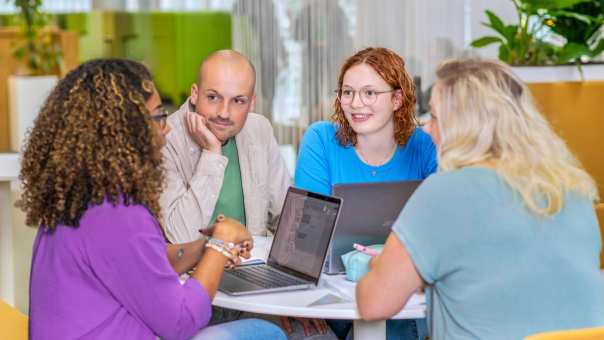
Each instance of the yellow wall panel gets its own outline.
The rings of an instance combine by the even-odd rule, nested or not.
[[[564,139],[571,150],[581,162],[586,169],[594,178],[598,186],[600,197],[604,200],[604,81],[589,81],[585,82],[572,82],[538,83],[529,84],[530,89],[538,105],[553,127]],[[604,204],[599,204],[596,209],[600,225],[603,244],[604,242]],[[601,267],[604,268],[604,250],[601,254]]]
[[[602,240],[602,244],[604,245],[604,204],[600,204],[596,206],[596,213],[599,221],[600,227],[601,236]],[[604,268],[604,248],[601,253],[600,260],[601,268]]]
[[[567,143],[572,152],[576,155],[586,169],[594,178],[598,185],[600,196],[604,199],[604,81],[590,81],[586,82],[573,82],[539,83],[529,84],[530,89],[538,105],[555,129]]]

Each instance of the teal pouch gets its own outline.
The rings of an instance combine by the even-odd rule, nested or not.
[[[347,253],[341,256],[342,261],[344,265],[346,273],[346,279],[353,282],[357,282],[364,276],[368,273],[368,266],[371,256],[361,252],[355,250]],[[377,251],[381,252],[383,248],[383,245],[372,245],[367,247]]]

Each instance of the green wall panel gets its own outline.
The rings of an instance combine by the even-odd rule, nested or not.
[[[195,82],[199,64],[205,57],[214,51],[221,49],[231,48],[231,20],[230,13],[217,11],[199,12],[131,12],[94,11],[87,13],[69,13],[57,14],[53,16],[58,25],[63,29],[78,32],[80,36],[80,61],[109,57],[128,58],[145,63],[151,70],[155,78],[157,86],[163,98],[172,101],[174,105],[180,105],[189,94],[191,84]],[[0,16],[0,25],[14,22],[14,15]]]

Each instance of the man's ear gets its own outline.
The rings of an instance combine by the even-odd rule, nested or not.
[[[254,93],[251,98],[250,103],[250,111],[252,111],[256,112],[255,107],[256,98],[256,94]]]
[[[196,105],[198,97],[198,87],[196,83],[193,83],[191,86],[190,99],[191,104],[194,106]]]

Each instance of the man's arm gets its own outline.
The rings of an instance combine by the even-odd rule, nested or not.
[[[194,175],[188,183],[179,168],[182,163],[173,145],[169,143],[163,148],[166,185],[160,199],[166,234],[171,243],[185,243],[199,239],[199,230],[208,226],[221,189],[228,160],[225,156],[203,151],[194,171]]]
[[[270,198],[268,211],[269,215],[268,223],[269,231],[274,232],[288,189],[292,183],[292,180],[285,162],[271,128],[270,138],[268,150],[269,154],[269,181],[269,192]]]

